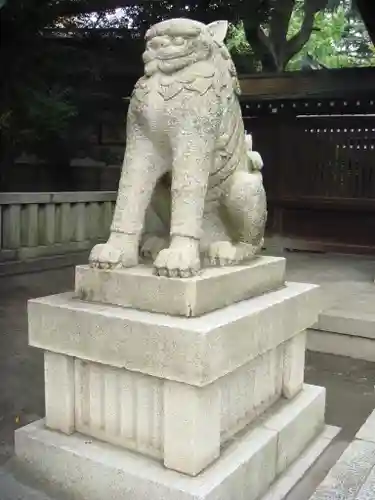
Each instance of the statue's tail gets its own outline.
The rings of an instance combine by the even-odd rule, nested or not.
[[[254,171],[258,172],[261,171],[264,165],[261,155],[256,151],[248,151],[247,154],[249,161],[249,168],[250,172]]]

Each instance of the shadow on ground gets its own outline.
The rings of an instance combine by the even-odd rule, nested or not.
[[[43,368],[43,355],[41,351],[28,346],[27,333],[27,299],[69,290],[72,286],[74,273],[73,269],[62,269],[54,271],[0,278],[0,466],[13,454],[13,434],[15,429],[44,415]]]

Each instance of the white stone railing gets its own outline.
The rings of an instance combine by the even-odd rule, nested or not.
[[[67,192],[45,193],[0,193],[0,261],[22,261],[35,258],[58,255],[90,249],[95,242],[105,239],[109,231],[116,198],[116,192],[102,192]]]

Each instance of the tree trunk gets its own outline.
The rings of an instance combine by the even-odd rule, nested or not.
[[[287,37],[290,21],[296,4],[296,0],[277,0],[274,6],[270,12],[269,29],[268,36],[254,17],[254,12],[248,12],[246,17],[243,22],[246,38],[253,50],[256,58],[261,62],[263,71],[268,72],[283,72],[291,58],[300,51],[310,38],[314,25],[315,14],[326,7],[328,0],[305,0],[304,5],[304,16],[301,28],[299,32],[287,41]]]

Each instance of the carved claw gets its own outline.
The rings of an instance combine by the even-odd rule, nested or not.
[[[217,265],[221,266],[232,265],[238,262],[239,260],[237,252],[237,248],[231,242],[227,241],[218,241],[220,242],[215,242],[210,245],[207,256],[210,265]]]
[[[111,244],[105,243],[107,244],[99,244],[94,247],[91,252],[89,258],[89,262],[92,267],[103,269],[109,269],[114,268],[120,263],[121,259],[121,251],[110,245]]]
[[[123,267],[132,267],[138,265],[138,259],[137,254],[133,252],[131,248],[118,248],[108,243],[95,245],[89,256],[89,262],[91,267],[97,268],[105,270]]]
[[[154,263],[155,273],[160,276],[172,278],[186,278],[194,276],[200,271],[200,262],[198,254],[190,248],[169,248],[161,251]]]

